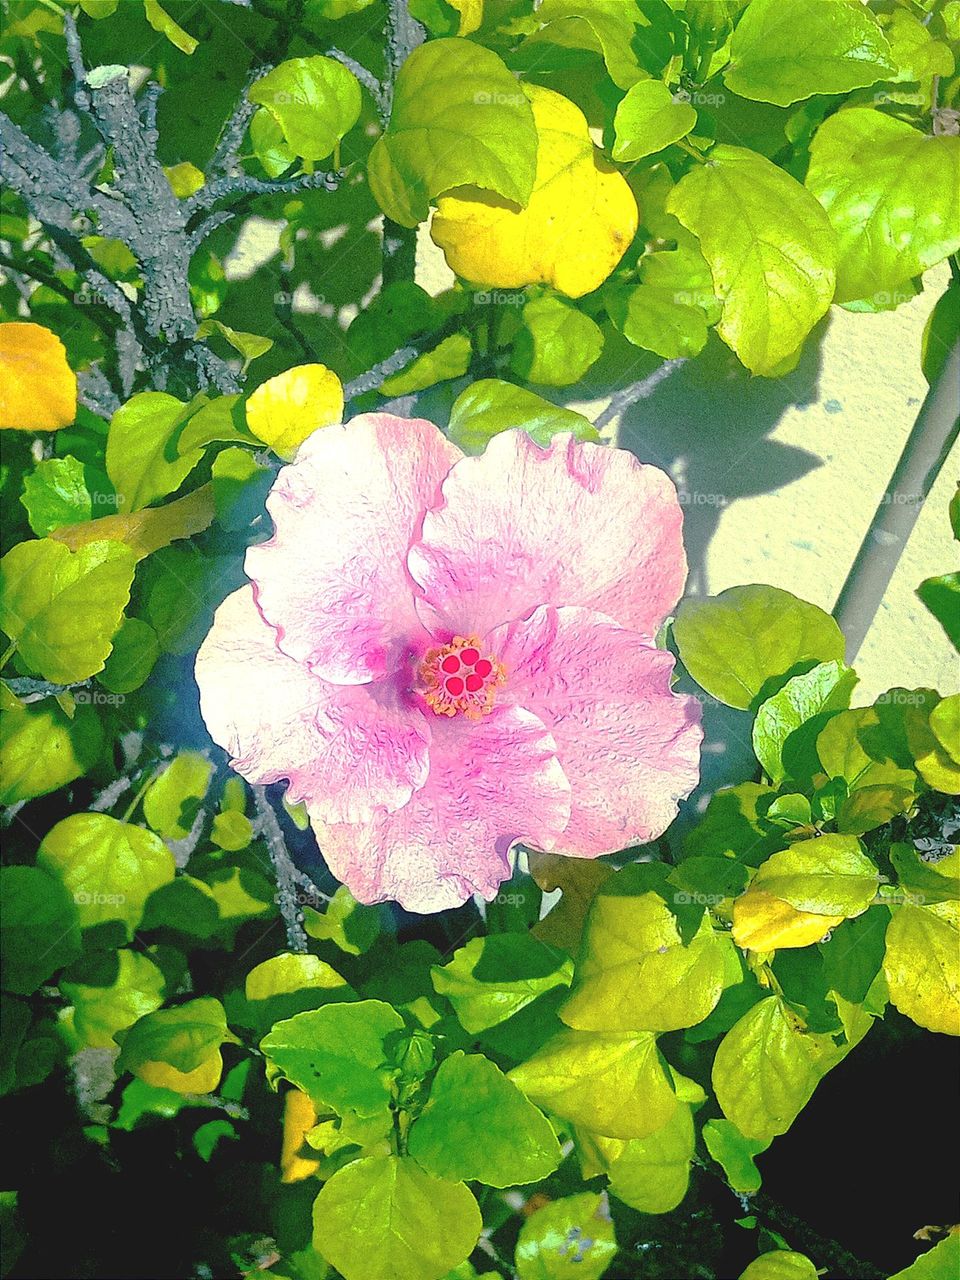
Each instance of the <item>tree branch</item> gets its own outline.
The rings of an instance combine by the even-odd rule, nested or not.
[[[286,928],[288,948],[295,953],[305,954],[308,949],[307,937],[303,924],[303,914],[296,889],[298,873],[287,847],[278,820],[263,786],[252,786],[254,802],[258,817],[256,830],[264,839],[274,869],[278,893],[278,903]]]

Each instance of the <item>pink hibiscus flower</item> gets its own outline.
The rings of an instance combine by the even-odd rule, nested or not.
[[[305,803],[327,864],[362,903],[392,899],[417,912],[455,907],[476,891],[489,900],[511,872],[509,853],[516,843],[578,857],[596,857],[660,835],[697,782],[701,734],[697,701],[671,693],[672,655],[655,647],[653,637],[679,598],[686,572],[678,498],[669,477],[626,452],[558,435],[545,449],[517,429],[494,436],[482,457],[466,457],[430,422],[371,413],[313,433],[279,475],[266,504],[276,526],[272,540],[248,549],[245,570],[252,581],[220,606],[195,663],[204,720],[236,770],[254,784],[288,779],[290,800]]]

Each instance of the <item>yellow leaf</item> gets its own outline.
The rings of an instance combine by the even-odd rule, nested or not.
[[[131,515],[120,514],[60,527],[48,535],[75,551],[91,542],[102,540],[123,542],[132,549],[137,559],[142,559],[174,541],[189,537],[206,529],[211,523],[215,514],[212,484],[208,483],[195,491],[162,507],[147,508]]]
[[[597,288],[615,268],[637,232],[638,212],[635,199],[624,177],[594,148],[583,113],[565,97],[536,85],[523,85],[532,106],[539,139],[536,178],[528,207],[518,210],[494,196],[470,187],[440,198],[430,233],[456,274],[472,283],[500,287],[517,287],[533,283],[549,284],[570,297],[579,297]]]
[[[314,1105],[307,1094],[295,1087],[285,1092],[282,1142],[280,1164],[282,1183],[290,1183],[300,1181],[316,1173],[321,1163],[321,1157],[312,1153],[308,1156],[302,1155],[307,1132],[314,1128],[318,1119]]]
[[[891,1001],[899,1011],[919,1025],[932,1031],[956,1036],[960,1035],[960,902],[946,901],[927,905],[905,904],[897,908],[887,929],[884,969]]]
[[[483,8],[484,0],[449,0],[450,5],[461,14],[457,34],[462,37],[470,34],[480,28],[483,18]]]
[[[189,197],[205,185],[205,176],[202,171],[190,162],[186,161],[164,168],[165,174],[175,195],[179,198]]]
[[[220,1051],[216,1050],[212,1055],[192,1071],[184,1072],[165,1062],[157,1060],[143,1062],[131,1068],[132,1073],[148,1084],[157,1088],[166,1088],[182,1094],[194,1093],[199,1094],[211,1093],[217,1086],[222,1073],[223,1063]]]
[[[297,366],[265,382],[252,394],[246,405],[247,424],[252,433],[284,459],[292,458],[300,444],[318,428],[342,421],[344,407],[343,388],[337,376],[324,365],[318,363]]]
[[[746,949],[763,952],[781,949],[806,947],[823,939],[830,930],[842,922],[844,916],[827,916],[798,910],[764,890],[751,888],[734,902],[732,936],[737,945]]]
[[[76,417],[77,397],[76,376],[67,363],[65,348],[59,338],[49,330],[37,324],[25,322],[0,323],[0,429],[14,429],[28,431],[51,431],[73,423]]]

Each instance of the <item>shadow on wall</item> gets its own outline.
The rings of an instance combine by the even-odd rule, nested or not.
[[[714,334],[697,359],[666,363],[609,333],[603,356],[593,368],[584,399],[610,398],[608,406],[594,420],[600,429],[613,425],[615,443],[668,472],[677,484],[685,514],[684,537],[689,565],[686,595],[708,595],[707,552],[724,510],[737,500],[781,489],[823,464],[819,456],[769,438],[787,409],[817,403],[822,343],[828,325],[821,323],[808,341],[796,369],[780,379],[754,378]],[[699,788],[683,806],[672,835],[681,835],[718,787],[751,778],[757,768],[751,745],[751,715],[726,707],[707,696],[684,675],[677,689],[701,698],[705,735]]]
[[[627,347],[632,356],[629,388],[620,377],[618,390],[598,386],[591,394],[608,394],[612,401],[597,422],[601,428],[619,415],[615,443],[667,471],[676,482],[685,510],[685,542],[690,568],[686,591],[690,595],[707,594],[706,553],[723,510],[737,500],[783,488],[822,464],[819,456],[768,438],[788,408],[817,403],[821,359],[821,343],[827,326],[823,323],[808,341],[796,370],[778,379],[753,377],[713,333],[706,349],[695,359],[671,365],[658,382],[651,378],[664,363],[657,357]],[[619,359],[623,369],[625,356],[609,340],[602,364]],[[635,383],[647,379],[654,383],[646,393]],[[593,374],[603,373],[598,363]]]

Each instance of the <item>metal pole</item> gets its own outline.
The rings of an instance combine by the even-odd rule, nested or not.
[[[888,486],[837,599],[833,614],[846,638],[847,662],[853,662],[872,623],[918,516],[921,507],[960,432],[960,345],[959,341],[953,348],[925,399]]]

